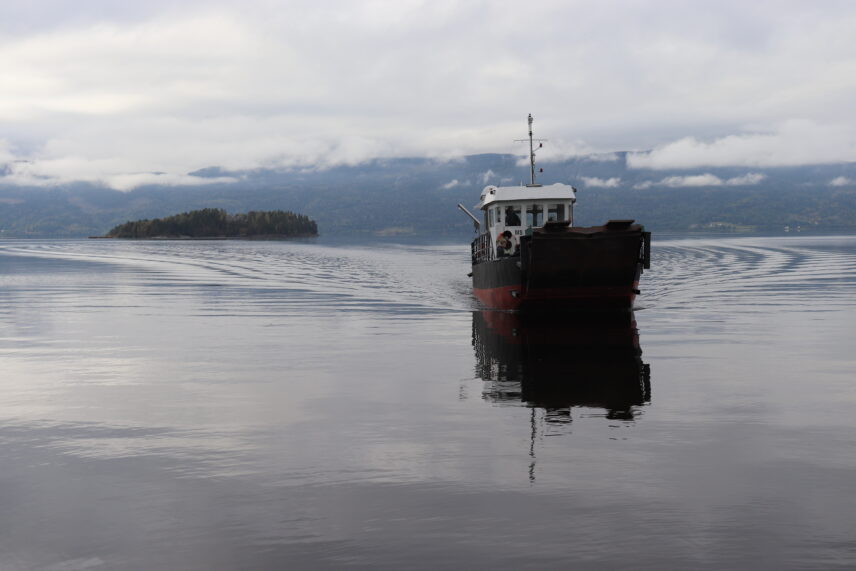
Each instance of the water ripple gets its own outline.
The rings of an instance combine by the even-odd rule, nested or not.
[[[820,309],[831,309],[837,306],[850,304],[856,282],[856,238],[850,237],[738,238],[665,241],[655,244],[651,269],[642,279],[643,294],[641,301],[643,305],[653,307],[697,307],[716,303],[720,309],[724,306],[743,309],[761,306],[781,306],[810,303]]]
[[[178,295],[183,289],[195,296],[200,288],[210,288],[209,294],[221,304],[241,298],[241,291],[266,298],[280,307],[291,305],[341,311],[389,311],[393,313],[471,309],[474,302],[469,298],[468,257],[465,247],[437,247],[399,246],[375,248],[335,248],[291,242],[42,242],[16,243],[0,246],[0,252],[14,256],[65,260],[86,264],[111,264],[123,267],[126,287],[143,288],[146,295]],[[52,295],[73,295],[80,284],[78,276],[65,288],[60,280],[39,286],[51,289]],[[93,271],[89,286],[95,288],[116,286],[98,282],[98,271]],[[9,285],[26,278],[4,276]],[[219,293],[216,288],[228,288],[229,294]]]

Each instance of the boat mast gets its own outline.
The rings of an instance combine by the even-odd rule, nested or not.
[[[529,135],[530,151],[530,167],[531,185],[535,186],[535,157],[533,143],[533,130],[532,132],[533,118],[531,112],[528,116]]]
[[[534,120],[530,112],[528,116],[528,123],[529,129],[528,133],[529,137],[528,141],[530,145],[530,183],[526,186],[541,186],[536,183],[535,168],[535,151],[534,142],[539,142],[539,149],[543,146],[543,142],[547,139],[533,139],[532,125]],[[526,142],[526,140],[514,140],[517,142]]]

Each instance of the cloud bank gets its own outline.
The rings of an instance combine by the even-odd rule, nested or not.
[[[445,190],[448,190],[459,187],[466,187],[471,186],[472,183],[469,181],[459,181],[458,179],[454,179],[442,185],[439,187]]]
[[[487,185],[492,179],[496,178],[496,172],[495,174],[491,168],[480,175],[480,180],[483,185]]]
[[[690,137],[662,145],[649,152],[629,153],[628,166],[632,168],[662,169],[725,166],[743,166],[770,167],[856,161],[856,133],[844,125],[822,125],[809,121],[796,120],[783,123],[772,132],[731,135],[707,142]]]
[[[613,177],[606,179],[595,177],[589,177],[583,176],[581,178],[585,186],[595,188],[616,188],[620,186],[621,182],[620,177]]]
[[[672,176],[666,177],[658,181],[645,181],[635,184],[633,188],[640,189],[645,189],[658,186],[663,187],[677,188],[700,187],[739,186],[748,186],[757,185],[765,179],[766,175],[759,173],[748,173],[745,175],[724,179],[709,173],[681,176]]]
[[[125,190],[157,180],[165,184],[197,184],[190,172],[213,165],[232,170],[260,168],[321,168],[387,157],[448,157],[491,152],[526,154],[527,145],[513,142],[526,136],[526,113],[536,116],[535,136],[549,139],[537,160],[547,163],[572,156],[614,161],[613,150],[646,150],[628,155],[631,168],[657,169],[733,165],[751,167],[856,161],[856,119],[851,106],[856,97],[856,4],[847,2],[809,3],[786,0],[748,6],[735,0],[714,3],[628,2],[616,7],[603,2],[546,0],[528,6],[483,0],[331,2],[247,0],[239,6],[222,0],[128,4],[89,0],[74,2],[0,4],[0,66],[4,70],[0,115],[0,179],[7,184],[58,184],[79,179]],[[526,51],[531,29],[538,30],[536,47]]]

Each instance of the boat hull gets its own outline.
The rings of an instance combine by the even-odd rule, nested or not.
[[[631,308],[638,292],[639,279],[649,260],[650,240],[642,226],[628,223],[620,224],[611,222],[603,226],[584,228],[538,229],[530,236],[521,239],[519,256],[480,261],[473,264],[473,292],[485,306],[496,309],[547,312],[551,311],[624,310]]]

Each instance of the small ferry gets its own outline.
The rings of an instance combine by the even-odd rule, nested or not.
[[[461,204],[457,206],[473,220],[477,235],[471,244],[473,293],[486,307],[505,310],[538,311],[631,309],[637,293],[642,272],[650,266],[650,233],[632,220],[611,220],[602,226],[575,227],[573,223],[576,189],[566,184],[541,185],[536,182],[535,151],[532,127],[533,117],[529,114],[530,184],[515,186],[486,186],[475,209],[481,210],[481,218],[474,215]]]

